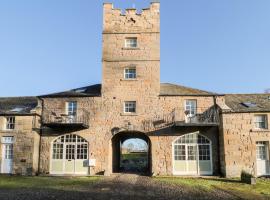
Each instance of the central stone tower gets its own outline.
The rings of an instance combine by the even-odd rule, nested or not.
[[[153,99],[157,99],[160,91],[160,3],[151,3],[150,8],[144,9],[139,14],[136,9],[127,9],[123,13],[121,9],[115,9],[111,3],[105,3],[103,6],[103,55],[102,59],[103,67],[102,90],[103,100],[112,106],[117,108],[119,112],[127,112],[132,114],[134,110],[125,110],[124,106],[125,102],[136,102],[136,109],[134,113],[141,115],[148,112],[150,107],[153,106]]]

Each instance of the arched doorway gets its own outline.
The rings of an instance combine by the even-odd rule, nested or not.
[[[212,145],[211,140],[197,132],[194,133],[186,134],[177,138],[173,143],[173,173],[176,175],[213,175],[212,158]]]
[[[75,134],[67,134],[57,138],[52,142],[51,147],[51,156],[50,173],[53,174],[78,174],[85,175],[89,174],[88,159],[88,142],[83,138],[82,137]]]
[[[128,173],[147,174],[151,174],[151,143],[149,137],[143,133],[139,132],[122,132],[115,135],[112,139],[112,159],[113,173]]]

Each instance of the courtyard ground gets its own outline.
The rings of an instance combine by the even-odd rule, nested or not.
[[[258,184],[254,186],[243,184],[235,179],[229,179],[209,178],[205,179],[201,178],[168,178],[164,177],[152,178],[143,176],[118,174],[110,177],[75,177],[71,178],[55,177],[32,177],[0,176],[0,200],[54,200],[74,199],[91,200],[122,200],[141,199],[145,200],[152,199],[156,200],[189,199],[191,200],[200,199],[270,199],[270,180],[264,179],[258,180]]]

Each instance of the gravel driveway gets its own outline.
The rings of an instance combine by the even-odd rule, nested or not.
[[[72,188],[66,191],[65,190],[45,189],[0,189],[0,200],[62,200],[66,199],[77,200],[130,200],[132,199],[145,200],[151,199],[156,200],[188,199],[192,200],[199,199],[240,199],[220,190],[208,192],[200,190],[198,191],[191,190],[182,186],[173,185],[157,181],[149,177],[134,175],[120,174],[109,177],[105,177],[93,184],[89,184],[89,186],[77,187]]]

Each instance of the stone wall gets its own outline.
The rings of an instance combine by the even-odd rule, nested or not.
[[[256,175],[257,171],[256,162],[256,141],[265,141],[270,142],[270,130],[259,130],[254,128],[254,115],[261,113],[222,113],[222,123],[220,127],[220,147],[222,172],[225,176],[230,177],[239,177],[242,170],[244,170],[253,174]],[[270,123],[269,118],[270,116],[268,112],[268,124]]]
[[[13,161],[13,174],[33,175],[38,172],[38,167],[39,145],[39,131],[32,125],[35,125],[34,121],[39,121],[38,116],[34,115],[27,116],[15,116],[15,130],[5,130],[5,117],[0,115],[0,139],[4,136],[14,136],[13,152],[14,156]],[[2,152],[3,144],[1,142],[0,147],[0,152]],[[2,162],[2,153],[0,155],[0,159]]]

